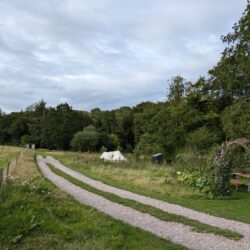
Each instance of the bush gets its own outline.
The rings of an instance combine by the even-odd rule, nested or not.
[[[202,194],[211,198],[213,197],[213,187],[212,182],[213,184],[213,179],[211,175],[207,173],[203,173],[202,175],[199,171],[194,171],[190,172],[186,171],[180,172],[182,171],[179,171],[175,174],[177,174],[177,178],[179,181],[184,183],[184,184],[194,188],[198,188],[201,192]]]
[[[208,128],[204,126],[192,132],[187,135],[187,140],[186,142],[188,146],[200,152],[204,152],[210,148],[212,146],[216,144],[220,141],[220,138],[217,132],[209,130]]]
[[[74,137],[71,142],[71,146],[74,150],[78,151],[82,151],[82,152],[86,151],[95,152],[93,151],[98,151],[98,147],[99,143],[100,135],[93,126],[88,126],[82,131],[75,134]]]

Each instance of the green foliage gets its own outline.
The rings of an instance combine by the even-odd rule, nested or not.
[[[178,167],[178,169],[182,170],[195,171],[205,171],[205,170],[207,167],[209,159],[209,156],[201,154],[199,151],[193,150],[192,148],[188,148],[190,149],[187,149],[183,152],[178,153],[175,158],[175,162]]]
[[[243,161],[245,164],[245,165],[241,167],[242,172],[250,173],[250,148],[248,148],[245,152],[243,157]]]
[[[21,145],[23,146],[27,144],[32,143],[32,141],[31,136],[26,134],[27,135],[23,135],[21,138]]]
[[[178,148],[183,147],[185,142],[185,129],[183,120],[185,109],[185,104],[186,103],[182,102],[177,105],[169,105],[156,114],[154,118],[152,123],[154,130],[153,132],[157,138],[156,141],[162,148],[168,162],[172,162],[174,158],[176,152]]]
[[[233,32],[227,35],[222,37],[222,40],[227,46],[223,52],[222,57],[218,64],[209,72],[211,75],[211,89],[216,96],[220,99],[220,103],[223,108],[234,101],[233,100],[241,98],[245,98],[249,96],[250,68],[250,59],[249,55],[250,49],[250,5],[248,1],[246,9],[238,23],[235,24],[233,28]]]
[[[250,100],[245,100],[236,103],[226,108],[221,117],[223,128],[224,131],[228,139],[230,139],[230,140],[243,137],[250,138]]]
[[[230,151],[226,151],[223,156],[219,155],[219,160],[216,162],[214,174],[213,192],[215,196],[220,197],[227,196],[231,195],[232,191],[231,189],[230,182],[232,171],[232,152]],[[221,153],[218,154],[222,154],[222,151]]]
[[[128,152],[131,152],[134,146],[134,139],[133,120],[133,112],[131,108],[125,107],[123,107],[118,110],[115,111],[116,127],[115,131],[119,139],[120,143],[119,143],[122,148]]]
[[[172,78],[169,84],[169,89],[168,100],[172,101],[176,101],[176,102],[180,101],[181,97],[184,96],[185,91],[185,87],[186,83],[185,79],[179,75]]]
[[[250,148],[246,149],[248,150],[244,150],[241,148],[235,148],[232,157],[232,161],[231,166],[232,164],[232,170],[233,172],[237,172],[250,173]]]
[[[179,181],[189,186],[194,188],[198,188],[204,196],[212,198],[213,196],[213,187],[212,182],[213,184],[213,179],[211,175],[206,173],[202,173],[198,171],[194,171],[190,172],[186,171],[180,172],[182,171],[178,171],[176,174]]]
[[[41,124],[42,129],[41,130],[41,142],[44,147],[51,149],[69,149],[70,142],[72,139],[75,133],[81,130],[85,127],[91,123],[91,119],[82,112],[77,111],[73,111],[71,107],[67,104],[59,104],[55,109],[53,108],[48,109],[42,119]]]
[[[99,144],[100,135],[97,131],[94,126],[88,126],[82,131],[75,134],[71,142],[71,146],[74,150],[79,151],[83,151],[81,152],[87,151],[94,152],[92,151],[97,151],[97,148]]]
[[[157,153],[162,151],[161,147],[156,143],[156,141],[150,134],[146,133],[140,137],[140,140],[137,145],[135,149],[135,153],[138,154],[153,155],[151,154]]]
[[[120,143],[117,135],[115,134],[111,134],[101,133],[100,136],[99,144],[99,148],[104,146],[108,151],[112,151],[116,150],[119,146],[120,144],[118,143]]]
[[[220,141],[216,131],[212,131],[208,129],[208,128],[204,126],[205,127],[201,127],[194,131],[189,133],[187,136],[187,139],[186,144],[194,150],[198,151],[203,152],[207,150]]]
[[[101,153],[106,152],[107,152],[107,148],[104,146],[102,146],[100,150]]]

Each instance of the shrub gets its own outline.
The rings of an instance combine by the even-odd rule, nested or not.
[[[98,147],[100,135],[93,126],[88,126],[82,131],[75,134],[71,142],[71,146],[74,150],[79,151],[83,151],[81,152],[88,151],[93,152],[98,150]]]
[[[220,139],[220,138],[217,132],[209,130],[208,128],[204,126],[192,132],[187,135],[187,145],[192,148],[196,150],[196,151],[203,152],[207,150],[212,146],[218,143]]]
[[[212,198],[213,196],[213,191],[212,178],[210,174],[205,173],[201,174],[201,172],[197,171],[187,172],[189,171],[182,171],[184,172],[179,171],[175,174],[177,174],[177,179],[184,184],[194,188],[198,188],[201,192],[204,195]]]

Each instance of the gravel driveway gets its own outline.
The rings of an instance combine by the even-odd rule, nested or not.
[[[201,213],[165,202],[139,195],[123,190],[112,187],[91,179],[62,165],[54,159],[49,156],[46,160],[40,156],[37,156],[37,161],[43,175],[56,185],[59,188],[72,196],[81,203],[95,208],[98,210],[107,214],[115,219],[119,220],[152,233],[160,237],[181,245],[186,246],[187,248],[200,250],[203,249],[250,249],[249,239],[250,225],[223,219]],[[179,223],[162,221],[148,214],[142,213],[136,210],[110,201],[98,195],[89,192],[73,184],[67,180],[53,173],[45,163],[48,162],[68,174],[90,185],[107,192],[111,192],[121,197],[138,201],[142,203],[157,207],[165,211],[186,216],[187,217],[206,223],[205,221],[209,222],[209,218],[214,221],[210,224],[219,223],[214,226],[230,229],[234,229],[245,236],[242,240],[236,241],[220,236],[212,234],[194,232],[190,227]],[[237,230],[241,227],[242,226],[241,230]]]

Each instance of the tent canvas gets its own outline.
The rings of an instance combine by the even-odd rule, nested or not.
[[[127,161],[127,159],[122,155],[120,151],[115,151],[111,152],[105,152],[101,155],[100,159],[102,159],[108,161],[118,162],[123,161]]]

